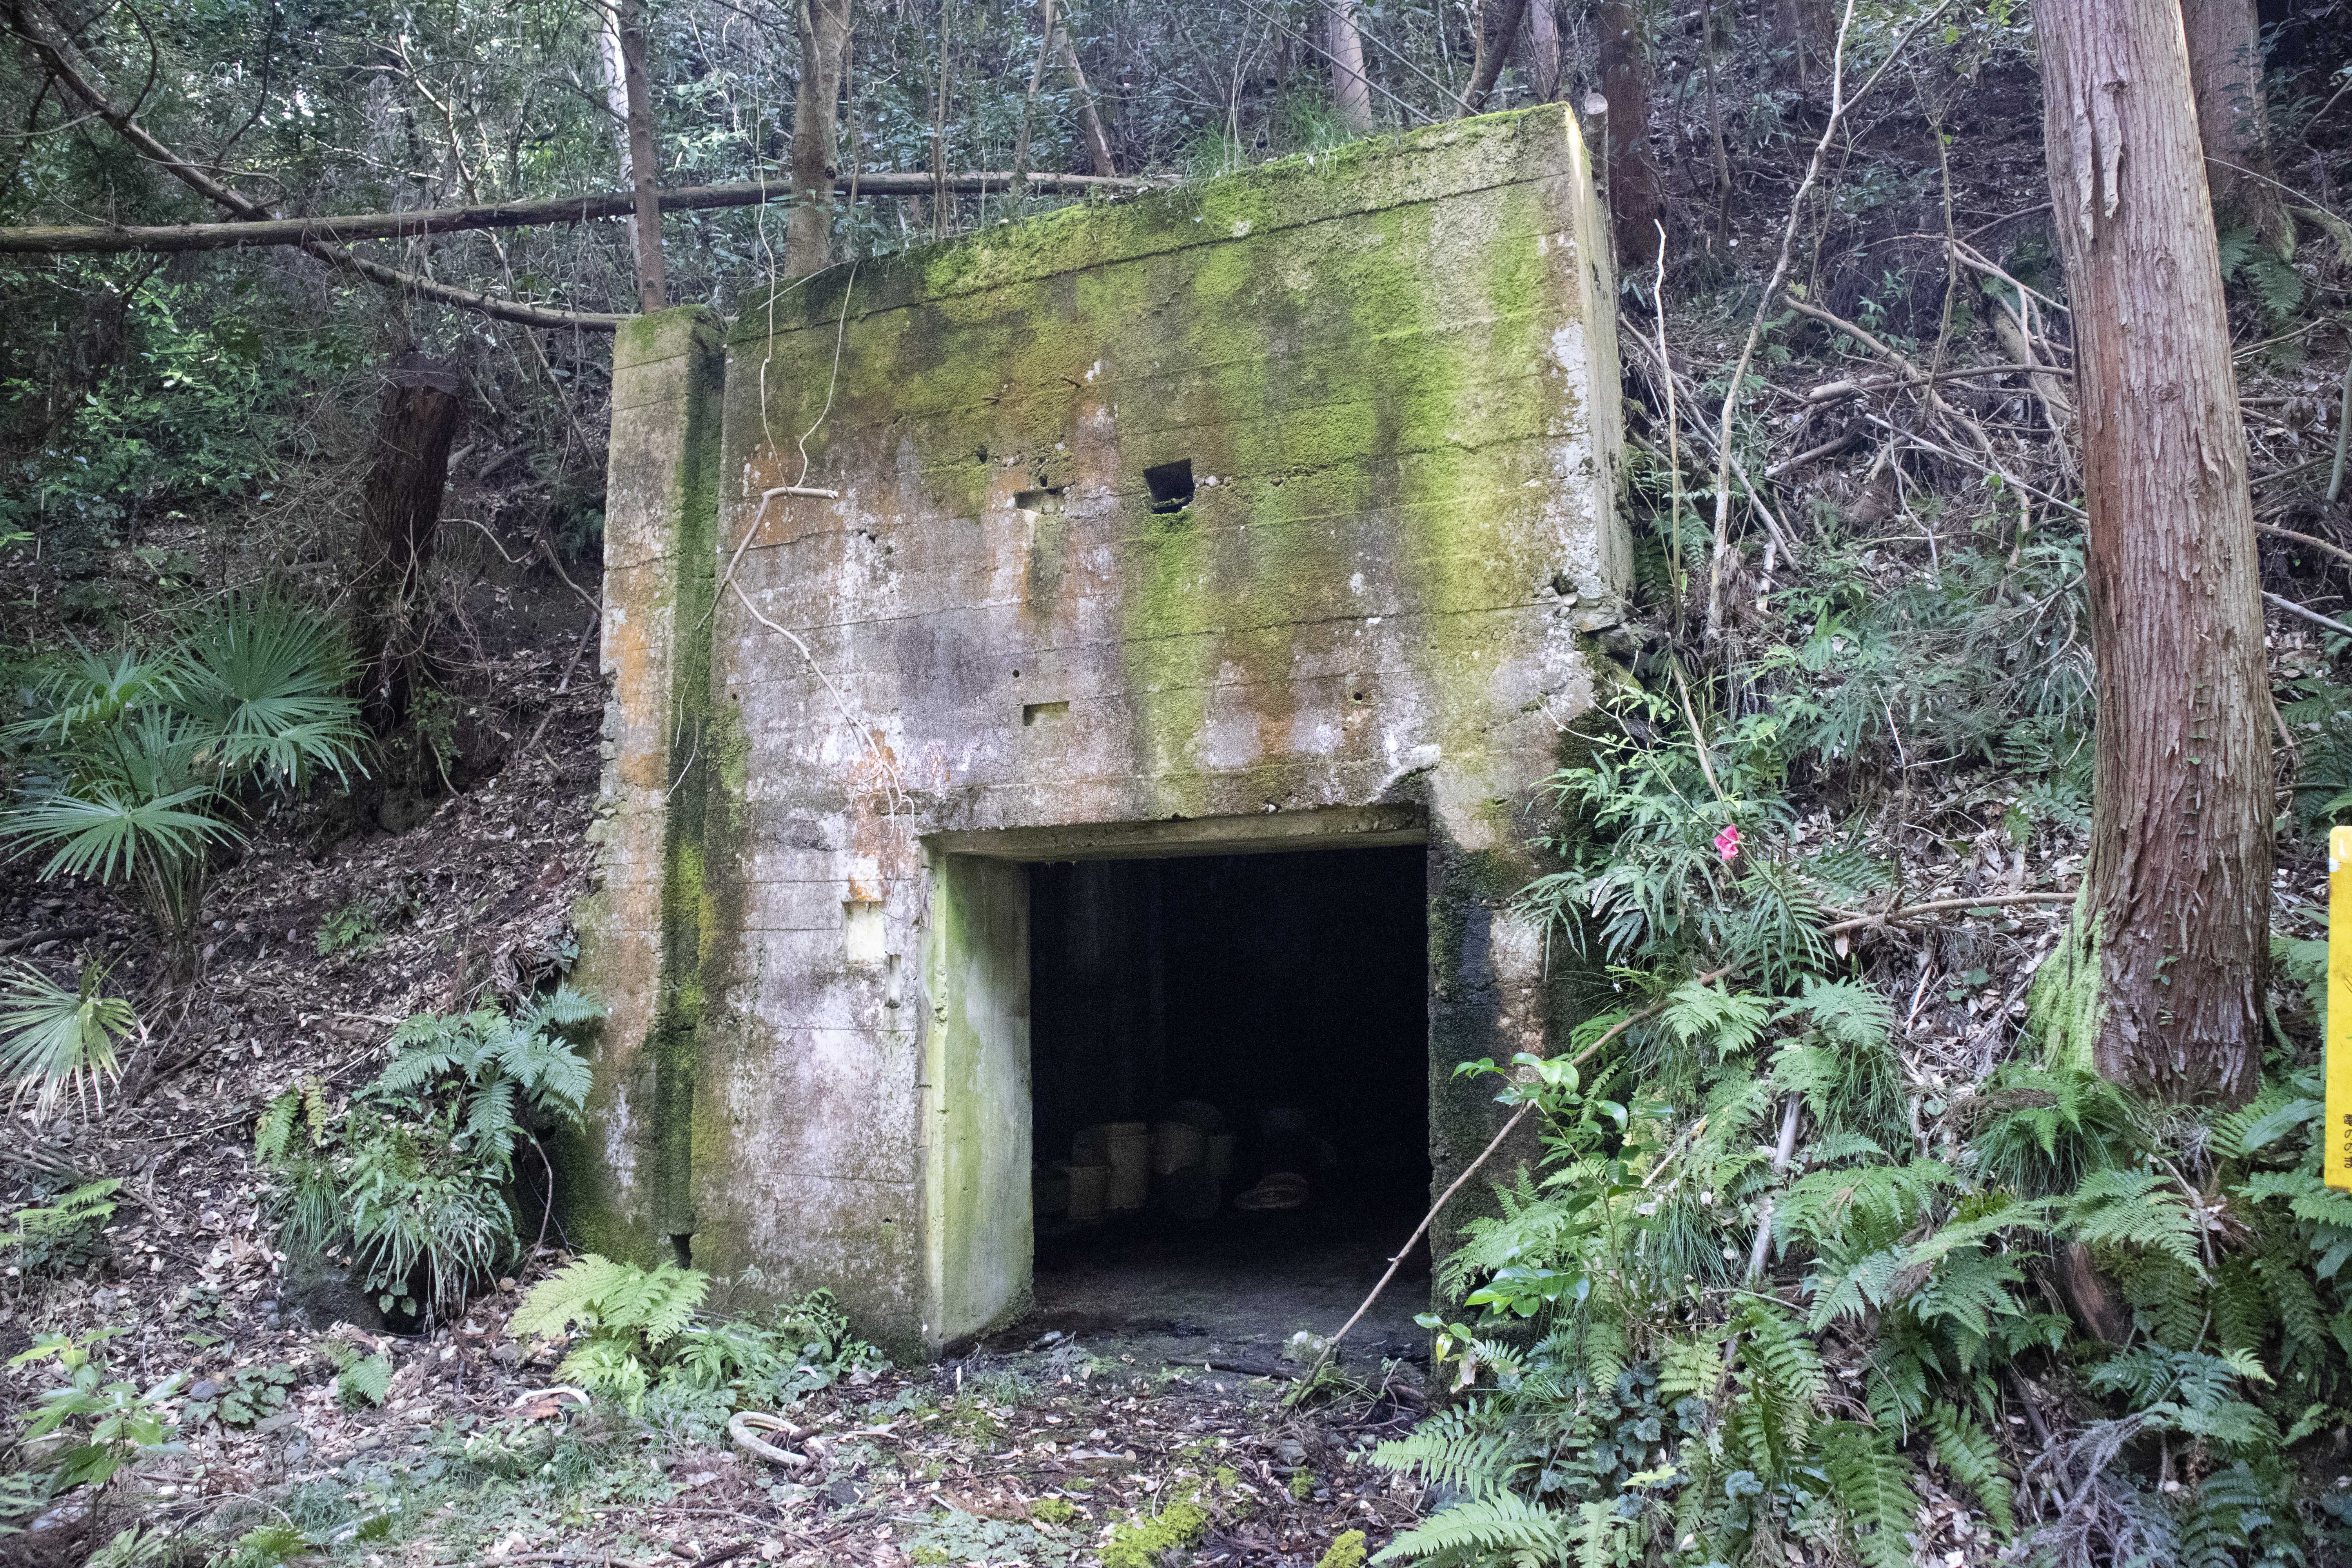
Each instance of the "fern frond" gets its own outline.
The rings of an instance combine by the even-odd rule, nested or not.
[[[2075,1238],[2088,1245],[2139,1248],[2164,1254],[2201,1278],[2205,1275],[2200,1247],[2200,1228],[2178,1184],[2154,1172],[2112,1169],[2092,1173],[2065,1203],[2063,1218]]]
[[[2015,1535],[2011,1485],[2000,1468],[1999,1446],[1993,1436],[1972,1415],[1949,1403],[1938,1401],[1928,1408],[1923,1420],[1934,1439],[1936,1462],[1975,1498],[2004,1541]]]
[[[1491,1399],[1475,1398],[1433,1415],[1406,1436],[1379,1444],[1372,1453],[1372,1463],[1381,1468],[1415,1473],[1434,1484],[1477,1497],[1505,1489],[1510,1478],[1509,1439],[1499,1428]]]
[[[1474,1497],[1454,1504],[1400,1535],[1373,1560],[1377,1563],[1418,1563],[1433,1568],[1460,1568],[1489,1561],[1497,1554],[1513,1554],[1522,1561],[1552,1562],[1566,1556],[1572,1544],[1567,1517],[1509,1491]]]
[[[1912,1550],[1909,1539],[1921,1503],[1912,1485],[1912,1468],[1881,1432],[1859,1424],[1841,1421],[1829,1424],[1821,1433],[1821,1451],[1835,1501],[1849,1528],[1856,1555],[1870,1568],[1911,1568]]]

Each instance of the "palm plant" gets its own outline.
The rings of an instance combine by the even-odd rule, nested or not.
[[[104,970],[94,963],[83,965],[78,986],[69,990],[30,964],[18,962],[0,983],[0,1076],[13,1079],[18,1102],[30,1093],[43,1117],[70,1093],[86,1116],[93,1105],[102,1109],[103,1084],[120,1077],[118,1042],[139,1026],[130,1002],[103,994]]]
[[[176,971],[186,969],[215,851],[243,839],[234,818],[260,789],[294,789],[323,771],[343,779],[357,767],[363,733],[349,688],[352,668],[337,633],[292,606],[265,597],[230,599],[192,634],[162,655],[77,648],[37,688],[38,715],[0,732],[0,738],[34,751],[29,788],[16,805],[0,813],[0,853],[47,855],[37,874],[129,886],[157,928]]]

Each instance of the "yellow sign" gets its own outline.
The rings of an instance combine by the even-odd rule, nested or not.
[[[2327,994],[2326,1032],[2326,1118],[2328,1130],[2324,1177],[2328,1187],[2352,1190],[2352,827],[2338,826],[2331,829],[2328,846],[2329,895]]]

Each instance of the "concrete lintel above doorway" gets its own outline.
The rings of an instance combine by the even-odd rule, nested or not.
[[[1381,805],[1188,819],[942,832],[922,840],[932,856],[962,855],[1025,862],[1218,856],[1417,845],[1428,841],[1427,821],[1422,807],[1407,805]]]

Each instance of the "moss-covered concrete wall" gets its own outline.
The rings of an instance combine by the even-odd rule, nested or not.
[[[1022,857],[1017,845],[1181,843],[1418,822],[1431,851],[1433,1154],[1442,1183],[1485,1142],[1486,1094],[1449,1081],[1453,1060],[1542,1047],[1554,1030],[1536,934],[1507,913],[1564,721],[1591,700],[1576,634],[1613,621],[1629,565],[1617,491],[1617,371],[1606,241],[1572,115],[1556,105],[1357,145],[1117,205],[1082,207],[801,281],[748,307],[729,334],[705,691],[666,690],[664,769],[646,744],[624,753],[671,781],[660,833],[630,816],[647,782],[617,776],[606,885],[585,945],[592,979],[623,986],[600,1070],[636,1087],[600,1092],[599,1167],[584,1232],[650,1247],[675,1225],[737,1300],[832,1287],[875,1333],[905,1348],[939,1345],[1013,1308],[1020,1292],[975,1260],[1023,1246],[1027,1130],[1002,1076],[1025,1026],[1025,988],[941,925],[1020,930],[1019,887],[950,875],[950,855]],[[625,557],[614,590],[641,626]],[[615,707],[636,701],[622,658]]]

